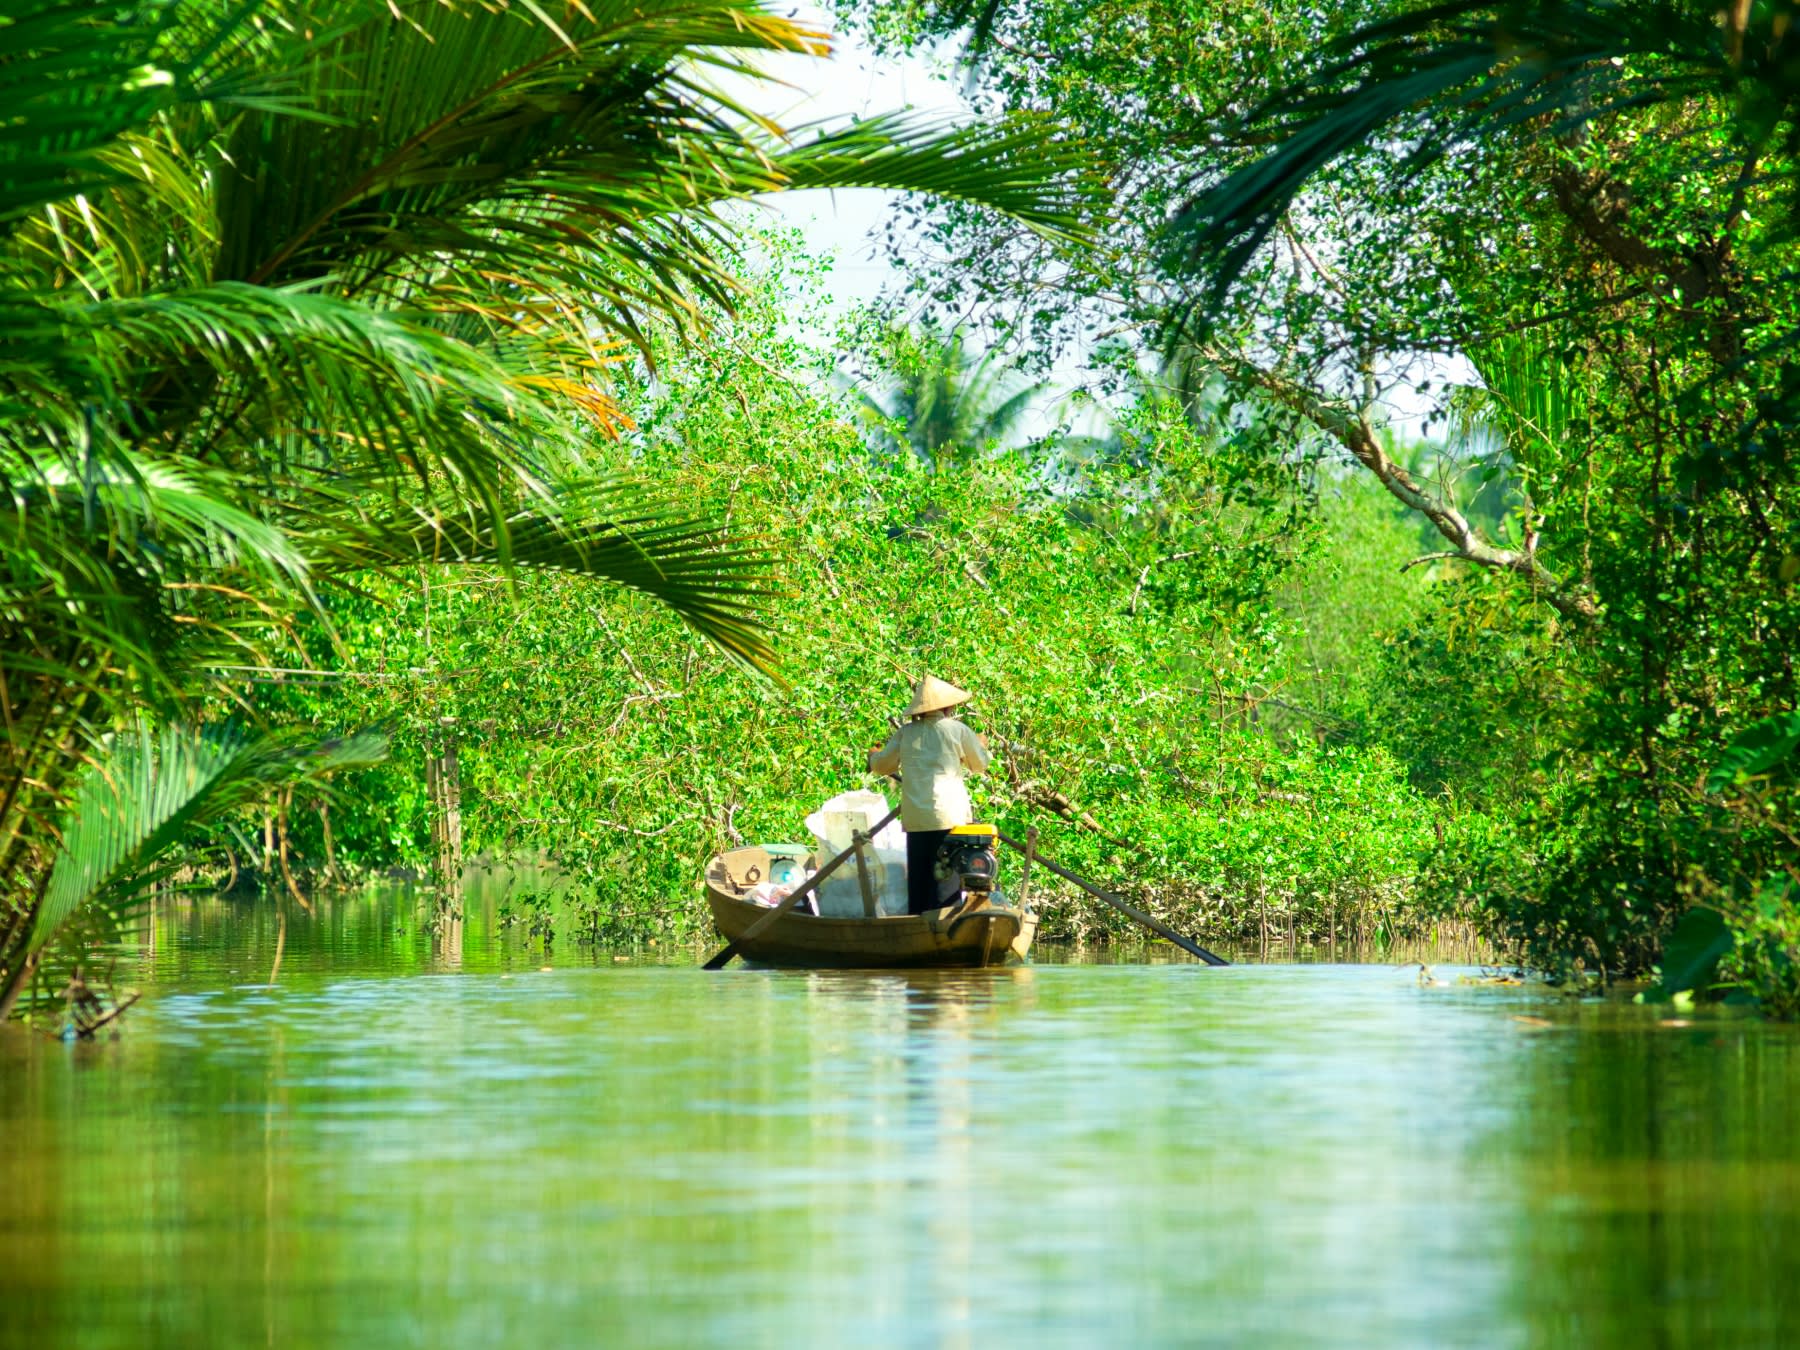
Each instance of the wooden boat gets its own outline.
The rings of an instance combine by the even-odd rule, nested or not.
[[[740,948],[745,959],[771,965],[854,968],[991,966],[1026,957],[1038,926],[1037,912],[1008,905],[1000,892],[968,893],[962,902],[920,915],[835,918],[792,909]],[[754,846],[717,855],[708,863],[704,886],[717,928],[728,942],[738,942],[753,923],[769,915],[771,908],[748,899],[749,880],[768,875],[769,853]]]

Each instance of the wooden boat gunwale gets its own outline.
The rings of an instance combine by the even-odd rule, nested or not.
[[[766,964],[821,967],[988,966],[1026,957],[1039,923],[1036,911],[970,895],[957,904],[920,915],[878,915],[874,917],[834,917],[796,911],[785,914],[741,948],[745,959]],[[737,942],[750,925],[770,914],[769,907],[744,898],[748,888],[735,880],[732,859],[752,861],[764,850],[752,846],[716,855],[707,864],[704,885],[716,927],[727,942]]]

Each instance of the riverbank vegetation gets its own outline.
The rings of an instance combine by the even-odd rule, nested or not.
[[[462,848],[497,858],[545,852],[572,878],[556,916],[523,905],[520,921],[611,939],[686,932],[704,919],[693,881],[708,854],[726,845],[794,836],[805,810],[862,778],[862,760],[926,667],[950,669],[980,693],[972,716],[997,751],[997,773],[974,786],[982,811],[1014,831],[1040,825],[1047,854],[1104,873],[1162,911],[1222,940],[1273,934],[1325,939],[1406,925],[1413,863],[1445,822],[1390,752],[1345,731],[1343,689],[1325,712],[1306,707],[1321,681],[1356,685],[1356,662],[1377,645],[1358,632],[1312,663],[1306,613],[1330,608],[1341,568],[1323,521],[1337,514],[1398,565],[1409,528],[1379,499],[1319,483],[1269,449],[1280,426],[1234,425],[1223,408],[1197,418],[1174,400],[1147,398],[1121,415],[1113,456],[1071,467],[1059,439],[1006,451],[988,443],[935,459],[870,446],[853,400],[840,396],[791,321],[808,288],[806,260],[794,256],[707,346],[658,356],[660,394],[629,407],[639,429],[621,450],[678,496],[754,535],[780,559],[778,593],[766,611],[786,687],[748,681],[647,603],[605,603],[577,579],[474,573],[428,587],[396,585],[331,612],[354,669],[247,689],[260,706],[302,722],[397,727],[395,763],[346,787],[333,813],[337,854],[429,868],[438,812],[424,764],[455,740]],[[1111,931],[1104,918],[1079,905],[1056,913],[1050,931],[1082,936]],[[322,856],[316,819],[299,851]]]
[[[688,934],[703,918],[693,879],[717,847],[793,835],[804,812],[853,782],[911,680],[928,669],[978,691],[975,720],[1000,753],[980,809],[1179,923],[1218,938],[1395,931],[1465,921],[1531,968],[1574,983],[1633,976],[1800,1009],[1800,726],[1792,655],[1800,626],[1800,490],[1796,470],[1793,6],[1593,5],[1024,4],[845,4],[842,17],[891,50],[963,50],[977,133],[874,120],[796,147],[693,88],[682,57],[813,49],[817,37],[742,3],[644,11],[642,37],[569,37],[510,11],[429,7],[457,32],[460,86],[438,89],[444,52],[376,6],[329,40],[195,24],[211,10],[175,4],[160,28],[108,9],[106,50],[80,48],[98,9],[61,37],[118,96],[114,123],[93,122],[60,66],[38,92],[87,136],[5,205],[10,350],[5,452],[16,489],[6,567],[6,977],[15,995],[55,928],[43,918],[64,809],[141,717],[269,739],[259,804],[155,821],[202,877],[292,890],[402,866],[434,878],[447,911],[464,858],[548,857],[568,884],[514,913],[540,935],[617,939]],[[816,306],[827,262],[703,208],[770,189],[865,182],[913,188],[893,237],[914,289],[842,330]],[[343,83],[310,66],[321,40],[344,62],[408,52],[405,124],[351,132]],[[149,854],[113,841],[71,907],[148,873]],[[1058,905],[1047,932],[1103,936],[1104,917]]]
[[[968,309],[973,292],[1028,351],[1055,352],[1086,330],[1132,325],[1239,395],[1289,409],[1325,458],[1379,485],[1431,538],[1417,550],[1445,579],[1384,655],[1395,675],[1386,704],[1393,744],[1425,787],[1440,775],[1424,762],[1449,738],[1482,762],[1480,780],[1442,781],[1489,823],[1478,842],[1437,850],[1416,875],[1426,904],[1471,906],[1488,931],[1532,966],[1568,977],[1646,974],[1681,916],[1698,907],[1724,917],[1724,966],[1685,974],[1792,1008],[1800,886],[1793,747],[1800,738],[1792,651],[1800,628],[1800,491],[1793,471],[1797,394],[1788,353],[1800,321],[1795,305],[1793,5],[1680,3],[1223,6],[1175,0],[1120,6],[1068,3],[864,6],[857,11],[882,42],[909,47],[977,27],[976,101],[984,111],[1054,108],[1100,149],[1119,188],[1101,251],[1058,258],[954,213],[920,208],[929,255],[964,257],[953,298],[938,268],[919,289]],[[1480,427],[1457,474],[1422,474],[1383,442],[1384,400],[1404,388],[1437,428]],[[1483,523],[1470,508],[1499,488],[1502,517]]]

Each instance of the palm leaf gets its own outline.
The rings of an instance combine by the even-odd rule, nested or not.
[[[1469,349],[1468,356],[1483,381],[1482,396],[1474,411],[1497,426],[1515,460],[1529,468],[1552,463],[1563,451],[1576,424],[1586,414],[1583,392],[1551,344],[1540,335],[1499,335]]]
[[[211,104],[276,111],[293,118],[313,115],[288,95],[289,81],[284,71],[257,67],[253,59],[273,30],[251,22],[265,6],[255,0],[228,6],[185,3],[180,0],[121,3],[116,0],[0,0],[0,148],[0,237],[46,205],[120,185],[133,177],[131,166],[110,152],[121,138],[177,107]],[[308,48],[328,35],[317,31],[310,37],[287,39],[294,51]]]
[[[1032,403],[1048,386],[1046,382],[1036,382],[1024,386],[983,410],[977,432],[977,440],[1000,439],[1009,434]]]
[[[645,311],[687,321],[706,303],[729,306],[736,292],[727,265],[731,241],[709,207],[767,192],[810,187],[871,186],[927,191],[995,206],[1048,233],[1077,230],[1072,182],[1083,155],[1039,121],[960,129],[881,118],[793,144],[697,79],[699,69],[742,70],[739,53],[821,51],[822,38],[745,0],[683,0],[679,3],[592,6],[551,26],[518,10],[453,4],[376,10],[346,30],[313,77],[312,98],[336,123],[321,130],[273,114],[242,119],[226,152],[231,165],[221,180],[216,278],[280,284],[333,274],[362,289],[400,280],[417,296],[420,263],[428,262],[432,286],[476,268],[505,271],[528,287],[593,294],[625,332],[639,334]]]
[[[27,941],[27,952],[40,950],[77,908],[93,901],[116,906],[132,899],[158,878],[157,865],[192,829],[285,786],[319,781],[332,772],[374,764],[386,757],[386,738],[370,733],[303,744],[289,738],[254,735],[237,728],[207,730],[175,724],[157,728],[142,719],[103,750],[76,794],[63,829],[60,849]]]
[[[98,188],[118,178],[98,154],[114,137],[142,123],[172,99],[175,74],[154,64],[152,57],[171,26],[170,6],[42,4],[27,0],[0,0],[0,106],[8,110],[0,122],[0,229],[5,229],[45,204]]]
[[[643,484],[617,479],[552,497],[557,513],[519,513],[506,521],[504,536],[477,518],[375,517],[329,545],[329,558],[320,562],[322,572],[419,564],[500,564],[527,569],[564,571],[613,582],[656,600],[736,661],[773,675],[777,664],[760,613],[777,592],[768,580],[774,557],[764,548],[738,543],[725,527],[659,504]]]
[[[877,391],[859,390],[867,419],[882,439],[892,439],[884,423],[904,423],[904,446],[929,463],[944,449],[976,450],[988,440],[1004,438],[1046,385],[1026,381],[994,353],[976,358],[967,353],[960,329],[943,334],[929,328],[911,330],[896,328],[885,334],[882,354],[888,367]]]
[[[866,119],[847,128],[826,132],[775,159],[778,176],[770,190],[868,187],[916,191],[951,200],[966,201],[1005,213],[1046,237],[1075,242],[1088,238],[1083,212],[1096,203],[1103,189],[1092,174],[1093,157],[1085,147],[1065,139],[1056,124],[1044,117],[1016,114],[992,124],[963,125],[897,114]]]

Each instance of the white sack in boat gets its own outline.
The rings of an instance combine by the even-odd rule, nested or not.
[[[764,882],[751,887],[745,894],[747,899],[756,904],[768,907],[774,907],[787,898],[802,882],[779,883],[775,882]],[[813,913],[818,913],[812,897],[808,896],[797,902],[796,908]]]
[[[836,795],[805,819],[818,847],[820,866],[850,846],[854,830],[868,831],[893,809],[883,794],[861,788]],[[870,876],[879,914],[906,914],[905,834],[895,819],[871,837]],[[818,888],[818,914],[829,917],[864,917],[861,888],[856,865],[852,857]]]
[[[868,831],[890,813],[892,806],[880,792],[858,789],[837,794],[805,819],[805,823],[823,850],[820,862],[824,862],[850,846],[852,830]],[[905,834],[896,818],[871,838],[875,847],[905,854]]]

